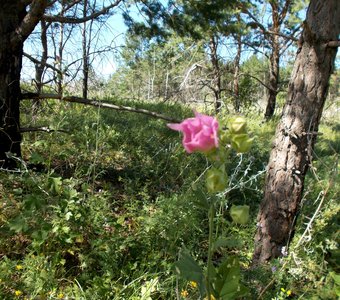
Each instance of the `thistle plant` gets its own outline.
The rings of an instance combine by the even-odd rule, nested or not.
[[[175,268],[178,275],[189,282],[195,282],[200,292],[201,299],[214,300],[212,299],[231,300],[248,294],[248,289],[240,283],[240,267],[238,258],[234,256],[228,257],[216,266],[213,261],[213,254],[219,242],[214,236],[215,225],[214,223],[217,205],[223,201],[223,197],[218,197],[228,188],[228,179],[227,172],[225,168],[225,161],[231,153],[232,149],[239,153],[247,152],[250,149],[252,141],[247,132],[246,121],[243,117],[238,116],[230,119],[227,123],[227,128],[222,130],[220,125],[216,118],[195,112],[195,118],[189,118],[184,120],[178,124],[168,124],[169,128],[183,133],[183,137],[182,144],[187,153],[199,152],[204,154],[210,163],[210,169],[206,172],[205,183],[205,191],[202,196],[198,200],[207,212],[209,223],[209,227],[207,257],[207,265],[203,270],[186,249],[180,252],[179,261],[175,263]],[[249,206],[245,205],[239,206],[233,204],[230,210],[230,215],[234,223],[242,224],[246,224],[249,218]]]

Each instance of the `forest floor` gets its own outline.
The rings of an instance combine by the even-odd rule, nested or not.
[[[197,187],[205,186],[201,176],[208,164],[202,154],[186,154],[182,147],[180,135],[166,127],[165,121],[138,114],[89,108],[74,104],[53,103],[41,106],[36,126],[47,126],[56,131],[24,133],[23,146],[23,159],[19,161],[20,172],[0,171],[0,299],[193,299],[200,299],[196,284],[178,277],[173,266],[178,259],[178,252],[185,247],[201,266],[205,266],[208,235],[207,212],[195,202]],[[257,113],[250,113],[246,115],[251,134],[254,138],[252,149],[246,154],[233,154],[226,164],[229,178],[229,190],[216,216],[216,235],[227,237],[228,241],[219,247],[213,257],[214,264],[231,255],[239,257],[241,269],[241,281],[249,292],[243,299],[336,299],[340,296],[339,243],[339,186],[340,121],[328,113],[323,119],[311,169],[307,175],[304,195],[293,239],[286,257],[274,260],[270,264],[255,268],[251,266],[256,217],[264,185],[265,168],[274,135],[276,120],[265,123]],[[129,105],[156,111],[180,119],[192,116],[192,111],[180,105],[129,103]],[[250,206],[250,221],[245,225],[234,225],[227,209],[233,204]],[[31,116],[27,115],[21,123],[31,125]]]

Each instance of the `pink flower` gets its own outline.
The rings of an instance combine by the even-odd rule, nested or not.
[[[183,132],[183,138],[182,142],[185,149],[188,153],[199,151],[206,152],[214,148],[218,148],[218,124],[217,120],[213,117],[201,114],[195,112],[195,118],[189,118],[185,120],[178,124],[167,124],[168,127],[174,130]]]

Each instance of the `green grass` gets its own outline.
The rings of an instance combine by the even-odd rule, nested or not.
[[[195,191],[204,184],[200,176],[208,164],[201,154],[187,155],[182,148],[180,135],[166,127],[166,122],[138,114],[90,108],[79,105],[54,103],[42,106],[37,125],[48,125],[57,130],[63,129],[68,132],[36,133],[24,134],[22,172],[16,173],[0,172],[0,299],[176,299],[183,289],[188,291],[188,299],[198,299],[197,292],[190,284],[176,278],[172,265],[178,258],[178,252],[184,245],[203,265],[206,260],[208,226],[206,212],[197,203]],[[217,262],[227,255],[236,254],[241,260],[243,282],[255,296],[270,282],[263,299],[335,299],[336,285],[332,271],[338,273],[338,209],[339,187],[335,184],[340,176],[334,172],[339,166],[339,135],[336,129],[339,123],[333,122],[321,126],[321,135],[315,151],[318,159],[313,162],[314,172],[310,172],[306,180],[306,193],[292,246],[294,256],[279,260],[262,269],[249,269],[253,247],[253,236],[256,229],[256,214],[261,200],[264,180],[264,169],[267,162],[276,121],[263,124],[259,116],[248,116],[250,129],[255,139],[252,151],[241,156],[233,156],[227,164],[232,190],[225,199],[228,203],[251,205],[251,220],[248,225],[231,226],[231,220],[223,204],[216,218],[218,233],[231,239],[229,245],[220,249],[213,258]],[[180,119],[193,115],[191,110],[177,105],[141,103],[129,103],[128,105],[141,107]],[[330,186],[308,235],[311,239],[297,246],[298,242],[305,230],[307,217],[312,217],[320,202],[319,193]],[[281,288],[293,291],[289,297]],[[22,120],[23,125],[31,119],[27,117]],[[274,265],[278,271],[270,271]]]

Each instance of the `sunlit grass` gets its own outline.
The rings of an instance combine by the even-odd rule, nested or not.
[[[22,173],[0,173],[1,208],[0,213],[0,299],[7,299],[112,299],[142,299],[149,296],[153,299],[175,299],[183,291],[188,291],[188,299],[197,299],[197,295],[188,283],[176,280],[172,267],[183,244],[204,264],[208,228],[206,214],[196,203],[192,187],[202,184],[200,176],[206,165],[205,157],[186,155],[180,144],[180,136],[166,127],[165,122],[137,114],[100,110],[74,105],[50,104],[41,108],[39,122],[68,132],[24,134]],[[276,261],[262,270],[250,269],[257,210],[262,197],[264,174],[259,175],[250,186],[237,186],[228,196],[228,200],[251,206],[251,222],[247,225],[230,227],[230,219],[222,206],[218,218],[218,231],[235,240],[232,246],[221,249],[215,257],[216,261],[231,253],[239,255],[245,284],[256,294],[270,282],[274,282],[265,293],[265,299],[285,299],[276,297],[310,299],[315,295],[333,297],[336,286],[330,272],[339,273],[337,263],[338,232],[339,164],[339,122],[329,120],[320,126],[321,134],[316,145],[312,168],[306,179],[305,195],[292,246],[293,256]],[[266,166],[277,121],[263,122],[260,115],[248,115],[248,127],[255,139],[253,147],[249,154],[237,157],[229,162],[230,176],[246,181],[248,177],[260,174]],[[180,119],[191,116],[192,111],[179,105],[128,103]],[[328,191],[307,235],[310,239],[297,246],[306,229],[306,224],[317,210],[323,196],[322,191]],[[292,293],[282,294],[281,288]],[[241,240],[242,244],[237,243],[236,238]]]

